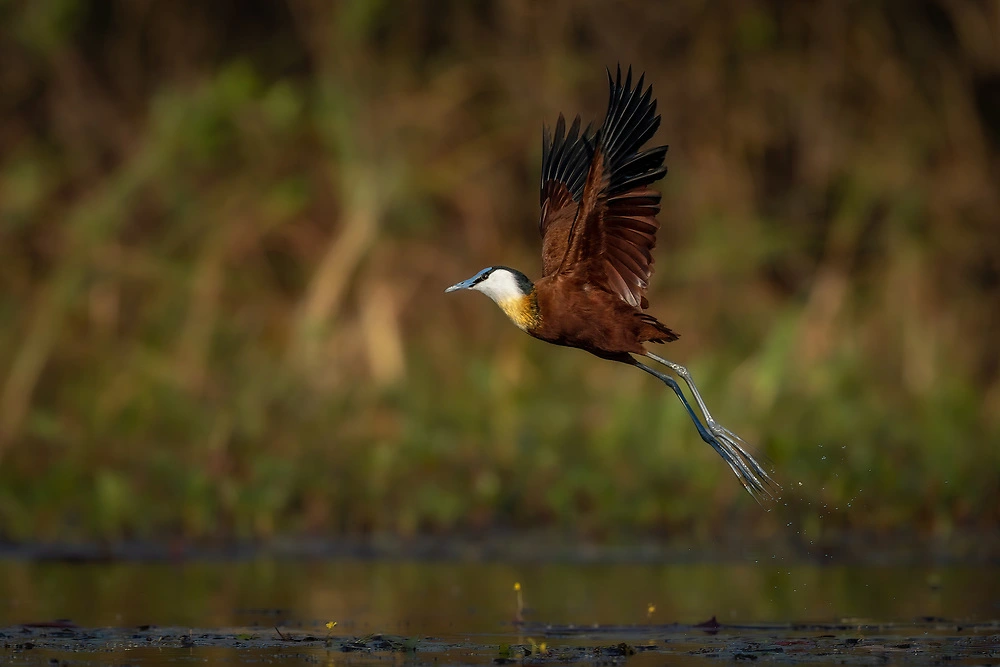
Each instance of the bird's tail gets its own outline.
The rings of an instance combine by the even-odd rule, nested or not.
[[[642,324],[639,338],[641,342],[666,343],[674,341],[680,338],[678,334],[659,321],[654,317],[645,313],[636,313]]]

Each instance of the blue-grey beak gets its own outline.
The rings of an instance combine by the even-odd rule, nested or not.
[[[474,284],[475,276],[474,277],[460,282],[453,285],[446,289],[444,293],[447,293],[463,289],[468,289]]]

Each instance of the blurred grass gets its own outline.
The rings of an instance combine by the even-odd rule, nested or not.
[[[1000,12],[990,3],[673,3],[667,6],[536,3],[170,3],[0,2],[0,225],[0,539],[263,538],[278,534],[401,534],[548,526],[587,537],[685,531],[709,539],[731,529],[767,537],[795,520],[810,541],[840,530],[907,531],[947,537],[955,529],[993,527],[1000,518],[1000,237],[996,210],[1000,210]],[[482,298],[442,295],[443,287],[497,262],[538,274],[537,185],[540,125],[562,111],[599,119],[606,105],[603,68],[621,61],[646,71],[661,103],[661,139],[671,145],[651,310],[684,336],[663,354],[690,367],[716,416],[770,456],[788,493],[779,513],[760,513],[693,429],[671,393],[640,373],[528,339]]]

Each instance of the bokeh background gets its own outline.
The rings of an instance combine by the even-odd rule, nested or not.
[[[567,539],[791,540],[805,544],[905,536],[942,541],[997,529],[1000,507],[1000,3],[951,0],[788,3],[775,0],[646,2],[196,0],[0,0],[0,541],[199,540],[544,533]],[[541,127],[562,112],[601,120],[606,106],[606,69],[620,62],[647,73],[664,118],[655,141],[671,145],[650,311],[683,336],[662,353],[691,369],[715,415],[769,457],[786,494],[774,511],[762,512],[697,434],[671,392],[639,371],[529,339],[479,294],[443,295],[444,287],[498,262],[538,275],[537,200]]]

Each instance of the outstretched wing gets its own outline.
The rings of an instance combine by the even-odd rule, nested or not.
[[[661,195],[648,186],[665,176],[667,170],[663,163],[668,146],[659,146],[639,153],[641,146],[654,135],[660,123],[650,85],[643,93],[644,74],[633,89],[631,67],[623,84],[620,66],[613,81],[609,70],[610,100],[605,122],[592,141],[588,138],[582,143],[589,155],[589,164],[579,196],[567,185],[566,189],[576,205],[572,211],[572,221],[565,223],[567,205],[562,206],[549,223],[549,235],[554,230],[565,231],[565,239],[558,244],[564,247],[563,255],[551,272],[569,273],[586,272],[589,280],[598,283],[633,306],[645,308],[648,304],[644,296],[653,267],[652,249],[655,245]],[[555,237],[551,242],[547,239],[543,246],[556,245]]]
[[[553,134],[543,125],[542,142],[542,164],[540,198],[541,211],[539,230],[543,240],[543,277],[552,274],[559,266],[566,252],[569,230],[577,211],[594,148],[589,126],[580,132],[581,121],[578,115],[567,132],[565,118],[560,114]]]

